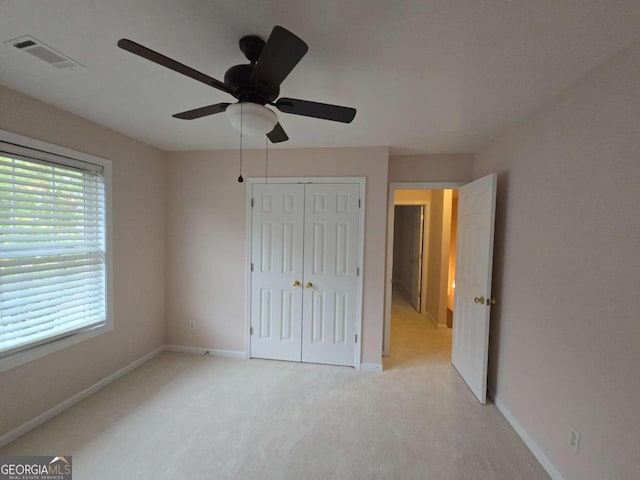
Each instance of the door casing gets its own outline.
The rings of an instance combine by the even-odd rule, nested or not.
[[[250,359],[251,285],[251,252],[252,232],[251,209],[252,187],[255,183],[302,184],[337,184],[341,183],[358,184],[360,188],[359,228],[358,251],[358,264],[359,274],[357,278],[356,332],[358,340],[355,349],[354,368],[361,369],[362,343],[363,282],[364,274],[364,253],[366,198],[366,177],[277,177],[265,179],[264,177],[250,177],[245,180],[246,190],[246,233],[245,274],[245,358]]]

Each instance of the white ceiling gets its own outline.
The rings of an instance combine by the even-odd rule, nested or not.
[[[291,140],[280,147],[390,146],[393,154],[468,152],[522,118],[640,36],[640,1],[636,0],[227,0],[58,0],[54,1],[0,0],[0,83],[165,150],[236,149],[240,139],[223,114],[191,121],[173,119],[171,114],[209,104],[234,100],[228,95],[116,48],[116,41],[124,36],[221,80],[227,67],[247,61],[236,46],[240,36],[256,33],[266,39],[274,25],[282,25],[308,42],[309,52],[280,87],[284,96],[356,107],[358,114],[350,126],[277,112]],[[26,34],[30,34],[87,67],[61,71],[3,42]],[[263,147],[264,138],[245,138],[246,146]]]

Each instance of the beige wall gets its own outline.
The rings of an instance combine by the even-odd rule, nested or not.
[[[442,232],[440,278],[440,297],[438,323],[443,326],[447,324],[448,292],[449,294],[449,269],[450,259],[451,237],[452,206],[453,190],[449,189],[445,189],[443,193]]]
[[[394,156],[389,157],[389,182],[466,182],[473,179],[473,164],[474,158],[473,154],[432,154],[430,155]]]
[[[427,203],[431,201],[431,190],[407,189],[403,190],[395,190],[394,195],[394,205],[410,204],[414,204]]]
[[[7,371],[0,373],[0,435],[7,432],[76,394],[163,344],[164,318],[164,286],[165,188],[166,166],[163,152],[83,119],[8,89],[0,87],[0,129],[20,134],[112,160],[113,186],[113,249],[114,327],[112,331]]]
[[[442,324],[446,324],[446,316],[441,319],[441,294],[442,288],[441,284],[442,268],[443,234],[443,218],[444,190],[433,190],[429,213],[429,247],[427,271],[427,282],[426,313],[435,323]]]
[[[475,177],[491,172],[499,172],[496,229],[494,283],[498,306],[492,309],[490,361],[490,387],[566,479],[596,480],[637,478],[640,467],[640,309],[637,302],[640,283],[640,41],[636,43],[594,71],[521,124],[484,147],[476,156]],[[576,456],[566,443],[570,423],[582,433],[580,453]]]
[[[246,201],[245,192],[246,184],[237,184],[239,156],[237,151],[205,151],[201,152],[172,152],[168,154],[168,253],[169,263],[167,277],[167,343],[240,351],[245,350]],[[363,362],[379,364],[381,360],[383,310],[388,148],[345,148],[339,149],[271,150],[269,157],[269,176],[365,176],[367,180],[366,191],[366,209],[364,280]],[[244,177],[261,176],[264,172],[264,151],[244,151]],[[187,324],[190,319],[196,320],[198,329],[194,332],[189,330]]]
[[[453,282],[455,278],[455,274],[457,241],[457,229],[458,207],[458,190],[452,190],[451,212],[450,233],[450,239],[448,265],[447,301],[447,308],[452,311],[454,310],[454,296],[455,290],[453,287]]]

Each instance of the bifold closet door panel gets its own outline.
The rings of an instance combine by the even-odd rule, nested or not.
[[[253,270],[251,274],[251,330],[250,341],[251,357],[295,361],[301,361],[301,322],[302,312],[304,185],[294,184],[253,184],[252,189],[253,202],[251,225],[252,229],[251,260]]]
[[[359,208],[360,188],[358,184],[306,184],[305,191],[304,237],[304,288],[302,324],[302,362],[353,366],[355,361],[355,350],[359,229]]]

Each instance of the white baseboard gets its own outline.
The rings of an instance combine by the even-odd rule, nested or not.
[[[360,365],[360,369],[361,371],[370,372],[382,372],[383,370],[383,365],[380,363],[361,363]]]
[[[515,418],[508,409],[494,393],[489,390],[488,392],[490,397],[493,401],[497,408],[513,428],[549,475],[554,480],[564,480],[564,478],[542,450],[530,436],[524,428]]]
[[[95,393],[124,375],[130,372],[165,350],[164,345],[136,360],[128,365],[99,381],[93,385],[67,399],[39,415],[1,436],[0,437],[0,448],[10,443],[31,430],[42,424]]]
[[[439,324],[432,316],[429,312],[425,312],[425,313],[427,317],[433,324],[437,329],[444,329],[448,328],[446,324]]]
[[[244,351],[227,350],[199,347],[193,347],[178,345],[165,345],[166,350],[169,351],[181,353],[185,353],[199,355],[203,355],[209,352],[211,356],[232,358],[241,359],[245,359],[246,357]]]

